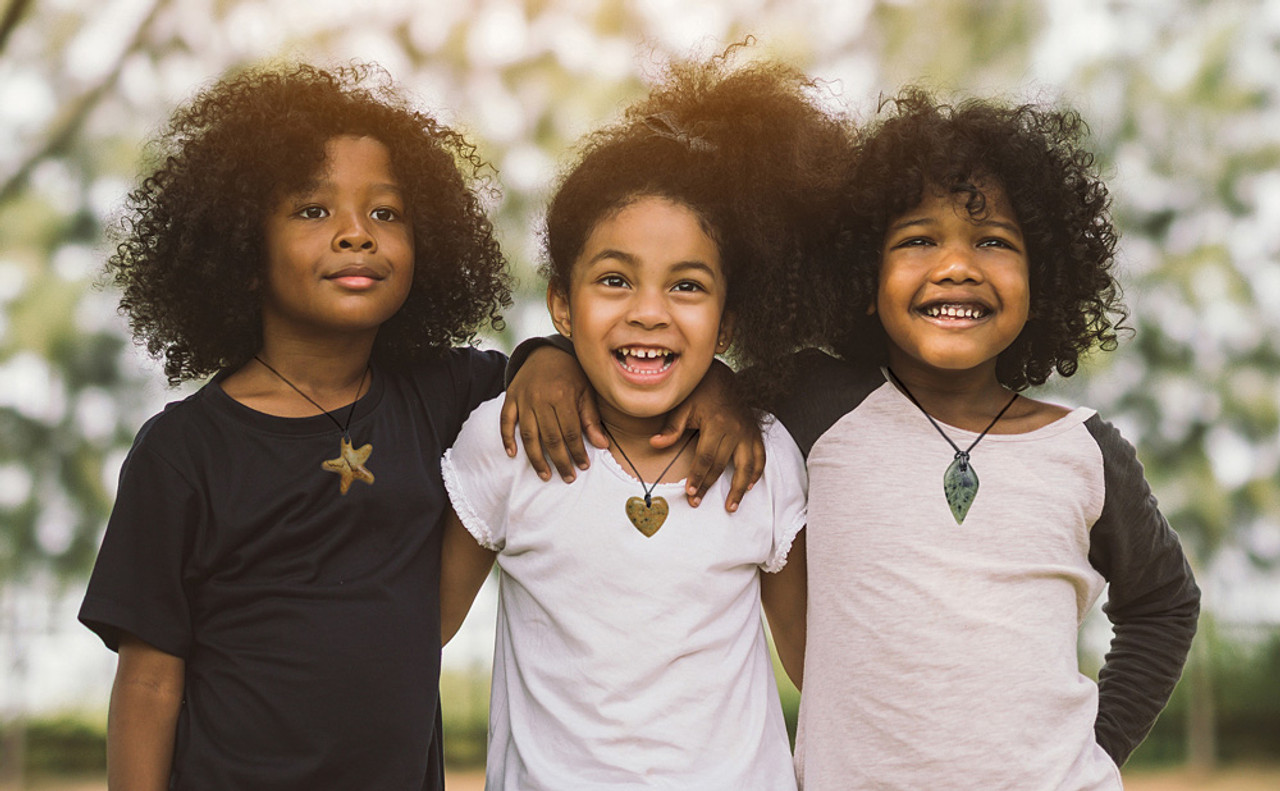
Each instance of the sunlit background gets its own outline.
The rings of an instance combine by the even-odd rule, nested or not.
[[[1014,2],[827,0],[426,0],[274,0],[0,0],[0,783],[15,782],[25,732],[30,773],[48,770],[32,750],[40,733],[101,733],[114,658],[74,617],[112,499],[120,462],[137,427],[165,402],[186,393],[167,389],[157,366],[134,349],[114,308],[117,295],[93,286],[104,258],[103,232],[145,159],[141,144],[182,100],[229,69],[265,59],[378,61],[427,108],[468,134],[495,168],[492,213],[520,287],[505,333],[483,339],[499,349],[548,329],[536,267],[539,218],[548,189],[575,138],[615,115],[672,56],[713,53],[750,33],[758,53],[788,59],[822,81],[833,105],[868,119],[879,98],[912,81],[955,95],[977,94],[1074,105],[1088,119],[1123,234],[1120,255],[1135,335],[1115,353],[1093,357],[1075,379],[1051,386],[1044,397],[1096,407],[1136,443],[1164,512],[1183,537],[1205,591],[1205,617],[1182,688],[1135,765],[1279,760],[1280,724],[1280,386],[1280,2],[1237,0],[1049,0]],[[446,654],[445,705],[482,724],[494,616],[490,591]],[[1085,627],[1082,664],[1096,668],[1108,633],[1097,618]]]

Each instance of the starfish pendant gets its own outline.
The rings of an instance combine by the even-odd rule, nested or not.
[[[368,484],[374,484],[374,475],[364,466],[372,451],[372,444],[366,444],[358,449],[354,448],[348,438],[342,437],[340,445],[340,454],[338,458],[322,461],[322,469],[340,475],[340,495],[346,495],[353,481],[358,480]]]
[[[626,504],[626,515],[631,522],[645,537],[652,537],[664,523],[669,513],[669,505],[662,496],[651,497],[651,504],[646,504],[645,498],[637,497],[630,497]]]
[[[959,454],[949,466],[944,475],[944,492],[953,517],[957,524],[962,524],[976,496],[979,486],[979,481],[975,471],[969,463],[966,454],[963,459]]]

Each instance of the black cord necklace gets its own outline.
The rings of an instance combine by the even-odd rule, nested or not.
[[[338,474],[340,478],[340,495],[346,495],[353,481],[358,480],[371,485],[374,481],[374,475],[364,466],[372,452],[372,444],[366,444],[359,448],[353,448],[350,438],[349,429],[356,404],[359,399],[370,368],[366,366],[357,388],[356,395],[349,408],[345,424],[339,422],[337,418],[259,356],[254,355],[254,359],[318,409],[335,424],[341,433],[339,456],[322,462],[321,469]]]
[[[698,432],[694,430],[684,442],[677,453],[658,476],[652,484],[646,485],[639,471],[609,430],[607,424],[601,423],[606,434],[635,474],[644,492],[643,498],[633,496],[628,499],[625,509],[627,517],[636,528],[647,537],[654,535],[662,525],[669,513],[669,505],[663,496],[652,496],[652,492],[681,455]]]
[[[961,450],[936,421],[922,406],[907,387],[891,369],[886,368],[892,380],[922,413],[955,451],[954,459],[944,474],[944,493],[953,516],[957,524],[962,524],[976,496],[979,486],[978,477],[970,462],[970,453],[1007,411],[1018,397],[1017,392],[969,446],[965,450]]]

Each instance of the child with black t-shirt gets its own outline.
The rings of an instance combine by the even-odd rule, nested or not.
[[[158,142],[158,164],[132,194],[109,267],[136,338],[162,360],[171,384],[215,374],[211,382],[143,425],[122,470],[117,499],[79,618],[120,654],[108,725],[109,785],[121,789],[441,788],[438,726],[440,516],[448,509],[438,461],[473,407],[502,391],[505,356],[458,347],[510,300],[503,259],[470,182],[485,165],[462,136],[406,105],[383,71],[366,65],[327,71],[302,67],[249,71],[210,87],[178,111]]]

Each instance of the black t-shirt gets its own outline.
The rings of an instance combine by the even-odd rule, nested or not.
[[[448,506],[438,461],[474,407],[501,392],[504,356],[462,348],[403,375],[374,368],[369,392],[356,403],[350,431],[353,446],[373,445],[365,466],[376,478],[371,485],[358,480],[341,496],[338,475],[322,469],[321,462],[338,457],[340,432],[328,417],[278,418],[254,411],[226,396],[216,379],[188,398],[170,405],[140,430],[122,470],[117,498],[79,618],[115,650],[122,630],[186,661],[186,687],[174,751],[174,789],[435,789],[442,783],[438,762],[437,701],[440,652],[438,587],[441,513]]]

